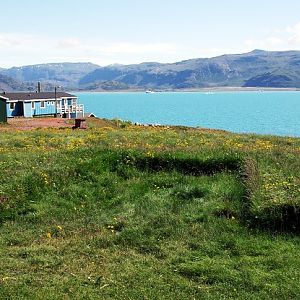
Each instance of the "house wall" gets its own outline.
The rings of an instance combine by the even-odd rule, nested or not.
[[[44,108],[41,107],[41,101],[36,101],[35,104],[35,109],[31,110],[33,111],[33,116],[46,115],[53,115],[56,113],[55,102],[54,100],[49,100],[51,101],[45,101],[44,104]],[[58,99],[57,102],[57,113],[60,113],[60,110],[61,106],[66,106],[64,105],[71,106],[73,103],[73,99]],[[69,116],[72,118],[76,118],[76,113],[74,113]],[[76,101],[75,103],[77,103],[77,98]]]
[[[35,103],[35,107],[32,111],[33,116],[46,115],[54,115],[56,112],[55,107],[55,103],[54,99],[53,101],[49,100],[51,101],[44,101],[44,109],[43,107],[42,109],[41,103],[42,101],[36,101]]]
[[[6,101],[2,99],[0,99],[0,123],[2,122],[6,122],[7,120],[7,116]]]
[[[23,116],[23,103],[21,102],[14,102],[15,104],[13,105],[15,105],[14,109],[10,109],[10,103],[7,102],[6,104],[7,116],[8,117]]]

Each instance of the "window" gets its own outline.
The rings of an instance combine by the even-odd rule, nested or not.
[[[45,101],[41,101],[41,104],[40,106],[43,110],[45,107]]]
[[[11,102],[9,105],[10,110],[14,110],[15,108],[15,103]]]
[[[54,105],[54,101],[51,101],[51,105],[53,106]]]
[[[50,105],[50,101],[47,101],[47,105],[49,106]]]
[[[35,109],[35,102],[33,101],[32,100],[31,105],[32,109]]]

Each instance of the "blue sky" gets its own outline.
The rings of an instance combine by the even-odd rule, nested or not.
[[[211,57],[226,53],[238,53],[250,51],[254,49],[277,50],[300,50],[300,0],[254,0],[250,1],[236,0],[212,0],[208,1],[196,0],[55,0],[48,1],[32,0],[21,1],[17,0],[10,0],[1,2],[0,53],[0,67],[6,67],[51,62],[69,62],[88,61],[103,65],[118,63],[126,64],[147,61],[172,62],[199,57]]]

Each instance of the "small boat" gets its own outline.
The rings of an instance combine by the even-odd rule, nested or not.
[[[151,94],[155,93],[155,92],[151,90],[148,90],[144,93]]]

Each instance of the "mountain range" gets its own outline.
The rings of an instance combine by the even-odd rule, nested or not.
[[[52,90],[56,84],[64,87],[65,89],[80,90],[116,90],[139,89],[151,89],[168,90],[223,87],[257,87],[286,88],[300,88],[300,51],[271,51],[255,50],[249,53],[224,55],[216,57],[192,59],[174,63],[161,63],[151,62],[129,65],[112,65],[103,67],[90,63],[64,63],[46,64],[0,69],[0,88],[7,90],[24,90],[33,89],[38,81],[42,82],[45,90]]]

